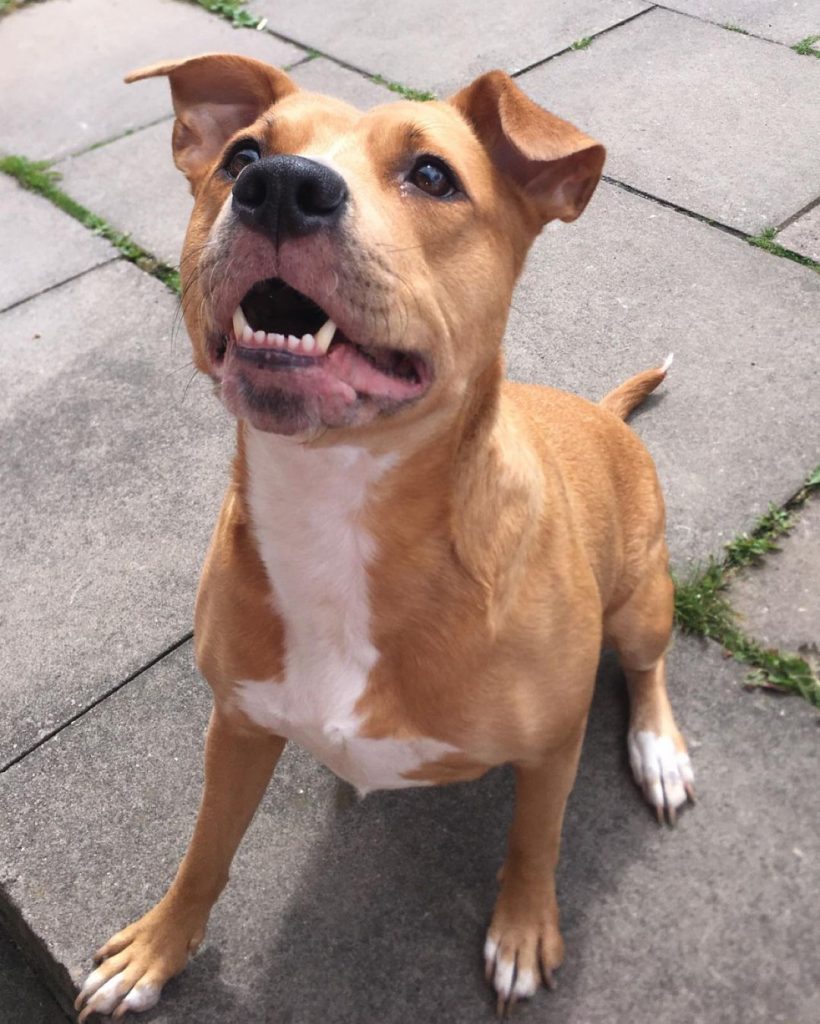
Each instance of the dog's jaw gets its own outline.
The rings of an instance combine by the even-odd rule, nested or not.
[[[406,337],[411,296],[393,281],[384,259],[347,234],[289,240],[278,246],[237,222],[228,195],[214,223],[200,241],[190,242],[198,229],[195,221],[189,234],[188,250],[202,255],[185,262],[183,276],[186,316],[200,367],[214,378],[221,399],[231,413],[260,430],[291,436],[318,437],[327,430],[364,427],[385,416],[393,416],[423,399],[436,381],[431,341],[422,328],[414,330],[412,347]],[[248,324],[255,294],[281,290],[316,308],[315,334],[300,330],[293,336],[277,317],[275,295],[261,304],[270,323]]]

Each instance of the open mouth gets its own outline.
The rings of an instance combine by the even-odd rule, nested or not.
[[[225,336],[213,354],[218,367],[225,359],[228,349],[244,366],[261,371],[313,371],[322,375],[329,374],[358,394],[400,400],[416,398],[426,390],[431,378],[426,362],[417,354],[393,348],[370,345],[349,338],[315,302],[279,278],[270,278],[256,282],[234,310],[230,337]]]

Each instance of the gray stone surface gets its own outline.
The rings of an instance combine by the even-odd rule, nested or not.
[[[25,190],[12,179],[0,174],[0,267],[0,310],[115,257],[117,253],[108,243],[93,234],[41,197]]]
[[[74,722],[67,722],[187,633],[200,563],[225,481],[233,429],[199,377],[187,392],[189,353],[168,292],[135,268],[115,261],[0,315],[0,517],[0,1024],[59,1024],[2,935],[15,936],[66,1007],[96,945],[160,896],[185,848],[198,801],[209,694],[194,672],[187,642]],[[671,693],[698,772],[699,806],[683,816],[676,834],[658,829],[627,774],[623,688],[607,660],[568,817],[559,884],[568,955],[557,992],[515,1012],[521,1020],[589,1024],[815,1024],[820,1018],[817,741],[819,716],[806,703],[742,691],[744,671],[713,647],[681,639],[670,657]],[[613,186],[604,186],[579,224],[550,228],[538,244],[514,302],[508,342],[511,374],[599,397],[627,375],[677,352],[670,380],[633,420],[657,461],[668,499],[670,542],[677,565],[701,559],[799,487],[820,451],[816,314],[820,276]],[[291,748],[243,846],[203,950],[144,1024],[412,1024],[429,1018],[462,1024],[493,1018],[479,959],[511,808],[510,774],[501,771],[474,785],[373,795],[362,802],[307,756]],[[610,145],[609,173],[639,188],[752,232],[784,222],[818,197],[818,61],[636,0],[432,4],[251,0],[276,30],[373,74],[445,94],[492,65],[517,71],[634,14],[640,17],[522,77],[524,88]],[[62,164],[66,189],[169,262],[176,259],[190,201],[168,151],[168,84],[121,85],[124,72],[157,59],[211,50],[240,50],[282,65],[305,55],[267,32],[233,31],[223,20],[178,0],[47,0],[0,19],[0,151],[59,159],[134,128],[137,133]],[[789,648],[811,640],[820,574],[815,503],[781,553],[732,592],[756,635]],[[101,243],[38,201],[32,206],[0,178],[1,279],[21,296],[56,282]],[[671,0],[675,7],[788,43],[820,30],[820,0]],[[325,58],[294,68],[298,82],[366,106],[392,94]],[[803,252],[817,242],[816,208],[779,234],[779,242]],[[23,223],[22,207],[38,208],[44,230]],[[54,730],[56,734],[5,771],[1,770]]]
[[[62,177],[61,188],[120,230],[128,234],[144,249],[170,265],[178,266],[184,236],[193,203],[187,180],[173,163],[171,141],[173,119],[169,119],[57,164]]]
[[[820,969],[813,950],[820,904],[816,880],[820,843],[815,825],[820,808],[815,773],[819,719],[809,705],[741,691],[742,672],[714,648],[679,640],[671,659],[672,700],[692,745],[700,803],[684,815],[676,832],[658,828],[626,772],[622,687],[606,663],[567,820],[559,884],[568,954],[556,994],[541,993],[521,1019],[555,1019],[571,1024],[694,1024],[814,1024],[819,1009]],[[510,777],[502,771],[474,785],[373,795],[358,803],[322,768],[290,748],[242,848],[201,952],[145,1021],[262,1024],[353,1024],[434,1019],[463,1024],[491,1017],[491,1001],[480,971],[480,953],[510,812]],[[200,782],[201,745],[209,698],[193,675],[188,646],[164,660],[0,778],[0,808],[11,826],[0,835],[0,871],[7,896],[76,984],[87,970],[90,953],[104,937],[150,905],[171,877],[192,825]]]
[[[187,338],[177,325],[176,300],[160,283],[127,264],[117,262],[97,269],[0,316],[0,417],[4,441],[0,472],[0,592],[2,599],[0,658],[0,767],[189,631],[198,571],[227,476],[227,451],[233,432],[204,379],[192,382]]]
[[[795,493],[816,463],[820,444],[820,418],[816,415],[820,370],[816,355],[820,276],[813,271],[754,248],[729,235],[612,186],[603,185],[577,223],[549,227],[535,246],[512,306],[507,346],[510,376],[560,387],[596,399],[636,371],[659,364],[670,351],[676,358],[666,383],[631,419],[656,461],[667,498],[667,533],[674,562],[680,565],[720,553],[722,544],[754,522],[773,501],[780,503]]]
[[[600,38],[586,50],[568,53],[524,75],[519,83],[539,102],[582,127],[608,146],[607,174],[644,191],[753,234],[784,221],[817,197],[820,160],[820,61],[799,56],[788,49],[661,9],[657,9]]]
[[[322,0],[303,0],[299,3],[282,3],[277,0],[249,0],[253,10],[268,17],[268,28],[373,74],[378,74],[402,84],[446,95],[489,68],[500,67],[513,73],[565,48],[578,39],[597,33],[648,8],[641,0],[576,0],[572,4],[544,3],[540,0],[519,0],[515,3],[497,3],[490,0],[454,0],[445,7],[435,0],[421,0],[410,5],[402,0],[358,0],[329,4]]]
[[[292,71],[292,76],[304,89],[336,96],[362,109],[367,109],[376,105],[395,101],[402,98],[388,89],[370,80],[365,76],[352,71],[324,58],[318,58],[301,64]]]
[[[816,497],[804,507],[792,532],[779,541],[780,552],[767,557],[760,566],[749,569],[734,579],[728,592],[730,601],[742,617],[745,629],[765,646],[820,655],[820,499]]]
[[[43,983],[29,968],[16,945],[0,930],[0,1023],[5,1024],[66,1024],[66,1018]]]
[[[58,166],[65,191],[121,230],[128,233],[145,249],[171,265],[178,264],[192,201],[186,180],[173,164],[171,149],[171,120],[166,120],[78,156],[64,160]],[[394,93],[369,81],[362,76],[323,59],[315,59],[294,69],[293,76],[305,89],[330,93],[362,107],[397,99]]]
[[[791,224],[777,235],[776,241],[787,248],[820,262],[820,203]]]
[[[792,45],[808,36],[820,33],[820,0],[671,0],[663,5],[722,25],[731,24],[761,37]]]
[[[159,119],[172,111],[167,81],[151,80],[127,87],[121,81],[127,72],[160,60],[214,51],[239,52],[283,66],[303,58],[304,52],[265,33],[234,29],[225,21],[194,5],[173,0],[49,0],[48,4],[32,3],[0,21],[0,96],[14,95],[14,103],[4,103],[0,134],[0,152],[17,153],[33,158],[57,158]]]

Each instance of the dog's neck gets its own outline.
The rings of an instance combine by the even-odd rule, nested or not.
[[[493,603],[492,617],[503,614],[508,594],[514,590],[521,551],[525,551],[540,514],[543,484],[537,461],[501,394],[502,363],[500,359],[475,382],[446,429],[412,450],[375,453],[365,446],[348,443],[316,447],[240,425],[235,483],[270,579],[286,579],[294,566],[293,583],[298,589],[308,573],[325,577],[325,590],[361,574],[378,552],[393,566],[403,565],[412,573],[418,553],[429,544],[450,552]]]
[[[346,438],[339,444],[313,443],[256,430],[247,423],[239,423],[235,480],[247,508],[252,488],[264,488],[271,498],[263,504],[270,512],[270,522],[258,500],[254,523],[256,529],[275,529],[285,516],[289,522],[322,514],[342,514],[343,509],[362,508],[378,482],[383,498],[389,499],[393,490],[407,512],[414,496],[407,493],[404,471],[409,470],[416,492],[428,502],[431,495],[440,495],[443,502],[461,466],[467,460],[474,462],[489,443],[498,418],[503,365],[499,357],[482,373],[455,409],[443,410],[435,418],[434,430],[422,421],[404,434],[398,430],[395,443],[385,443],[382,435],[371,441]],[[392,486],[383,479],[394,466],[402,470],[389,476]]]

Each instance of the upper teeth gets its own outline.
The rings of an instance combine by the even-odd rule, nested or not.
[[[254,331],[249,324],[240,304],[233,313],[233,328],[236,341],[244,347],[259,348],[279,348],[298,354],[326,354],[334,337],[336,326],[332,320],[328,319],[315,335],[306,334],[300,338],[292,335],[288,336],[282,334]]]

